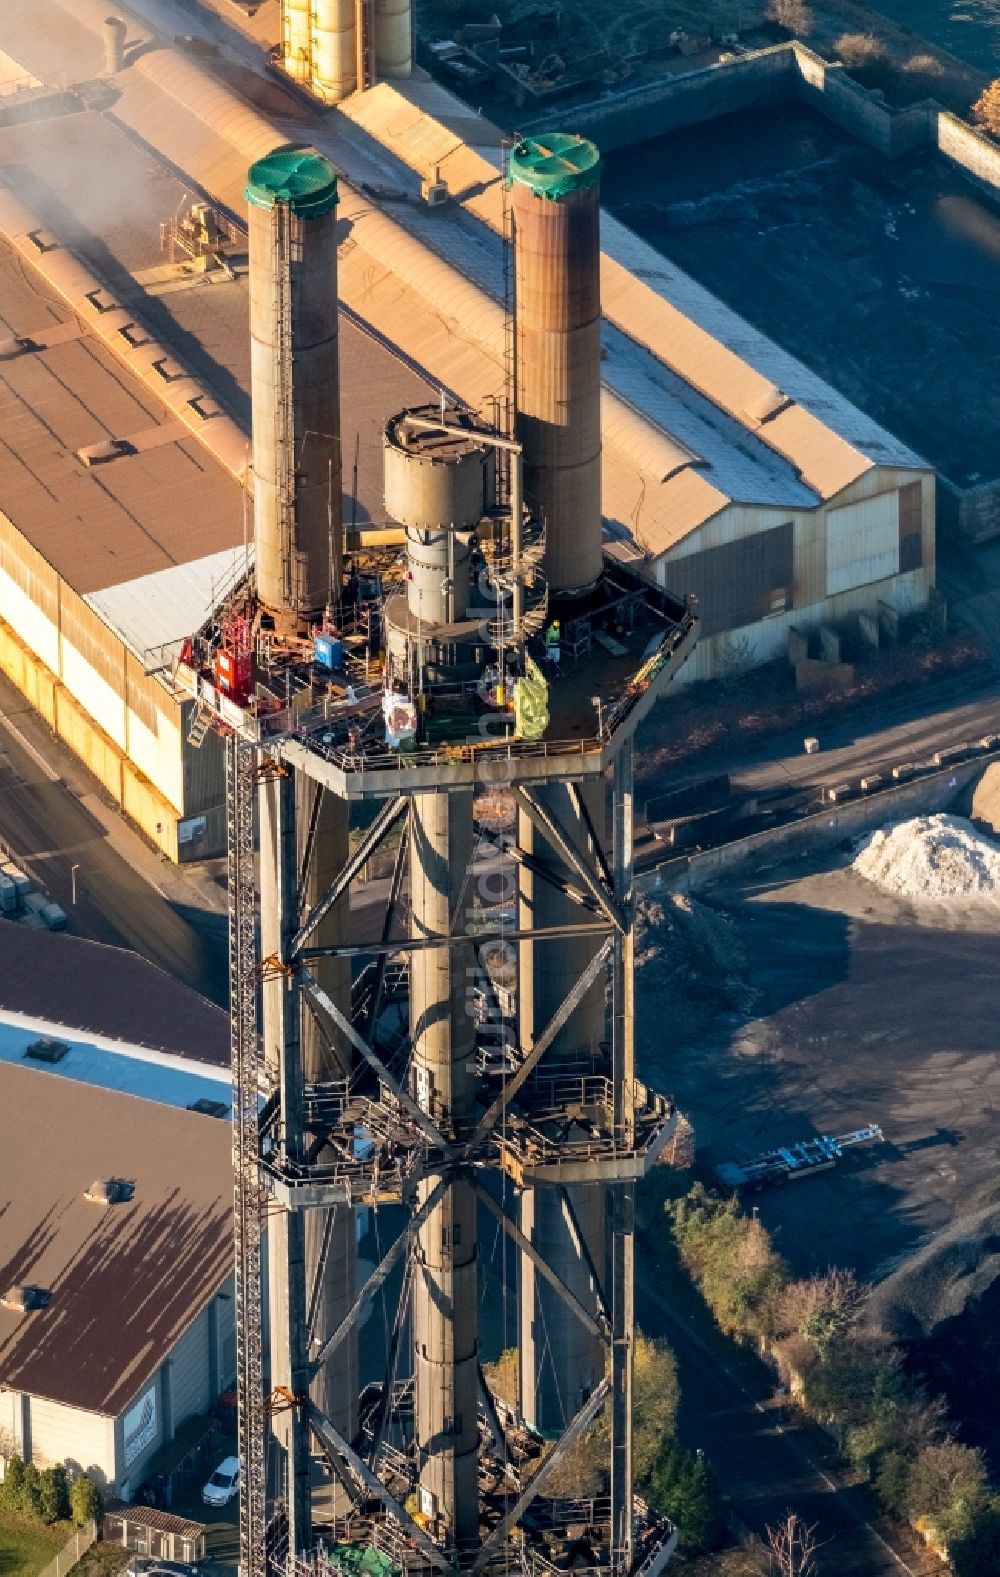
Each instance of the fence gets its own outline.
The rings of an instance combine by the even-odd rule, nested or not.
[[[97,1541],[98,1531],[96,1522],[90,1521],[80,1528],[37,1577],[64,1577],[81,1559],[86,1552]]]

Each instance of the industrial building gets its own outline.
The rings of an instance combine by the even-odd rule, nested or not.
[[[171,859],[218,853],[224,841],[221,752],[212,737],[193,749],[191,704],[173,688],[170,667],[182,640],[245,567],[254,526],[246,488],[250,424],[245,172],[252,161],[288,141],[312,140],[339,168],[340,380],[346,403],[340,467],[348,528],[386,525],[375,436],[390,414],[445,390],[475,410],[494,410],[510,400],[508,225],[501,135],[437,85],[408,75],[406,6],[378,0],[370,15],[386,81],[344,99],[339,114],[321,119],[265,71],[259,42],[203,9],[205,32],[224,41],[215,62],[199,61],[128,14],[111,30],[100,0],[10,0],[2,42],[13,65],[37,80],[31,118],[0,126],[0,264],[6,301],[3,373],[9,396],[0,409],[0,664],[93,770],[109,793]],[[889,604],[899,614],[924,606],[934,575],[934,477],[920,459],[606,215],[602,221],[601,504],[606,555],[675,593],[697,595],[703,635],[684,680],[725,670],[735,640],[753,662],[781,653],[791,627],[808,630]],[[283,7],[285,27],[305,26],[317,47],[355,8],[306,0]],[[322,97],[334,76],[350,93],[350,39],[341,38],[339,65],[308,68]],[[45,83],[56,74],[84,88],[45,105]],[[192,197],[213,204],[199,254]]]
[[[154,1454],[188,1417],[209,1412],[235,1373],[229,1125],[206,1115],[55,1075],[23,1051],[20,1062],[0,1061],[0,1135],[5,1161],[5,1206],[0,1223],[0,1250],[7,1280],[0,1292],[0,1427],[6,1448],[39,1465],[65,1461],[90,1473],[114,1495],[126,1501],[143,1481]],[[26,1046],[39,1041],[24,1032]]]
[[[227,770],[214,808],[174,795],[174,821],[205,817],[204,843],[225,823],[229,870],[236,1338],[242,1577],[325,1573],[329,1537],[416,1577],[434,1572],[536,1577],[572,1567],[616,1577],[658,1577],[677,1545],[669,1517],[634,1493],[633,1426],[635,1189],[679,1131],[675,1103],[635,1078],[632,746],[638,726],[698,656],[697,591],[709,674],[725,638],[924,597],[931,572],[932,480],[919,460],[600,217],[600,150],[568,133],[501,146],[499,135],[427,82],[370,86],[379,71],[405,76],[403,4],[285,0],[283,83],[254,41],[205,10],[199,55],[90,0],[12,0],[4,47],[32,72],[70,66],[79,88],[68,171],[64,135],[10,127],[0,225],[13,256],[100,349],[164,408],[152,452],[186,455],[240,495],[239,520],[183,500],[175,534],[161,526],[167,564],[129,563],[83,593],[178,709],[180,783]],[[503,1294],[516,1296],[517,1395],[500,1396],[485,1373],[479,1249],[488,1216],[511,1251]],[[146,440],[107,416],[104,435],[66,446],[67,469],[127,477]],[[124,1407],[146,1439],[158,1397],[172,1419],[172,1383],[151,1380],[164,1351],[94,1400],[98,1412]],[[393,860],[379,927],[363,939],[350,926],[350,891],[368,858],[383,849]],[[164,263],[140,259],[149,161],[182,192],[163,220]],[[358,1326],[375,1293],[386,1295],[376,1395],[360,1408]],[[400,1229],[360,1286],[355,1212],[390,1205]],[[609,1443],[595,1483],[584,1484],[573,1452],[604,1409]],[[52,350],[37,325],[9,346],[10,365],[25,379]],[[312,1490],[317,1455],[338,1484],[327,1527]],[[124,157],[110,193],[97,171],[112,145]],[[356,92],[333,114],[315,104],[349,91],[352,22]],[[67,672],[95,720],[103,691]]]

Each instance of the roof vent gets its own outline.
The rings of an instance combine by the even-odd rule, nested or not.
[[[185,376],[184,369],[176,362],[166,356],[153,360],[153,369],[164,382],[173,382]]]
[[[187,404],[201,420],[207,421],[221,414],[222,407],[210,396],[206,394],[201,394],[188,400]]]
[[[745,408],[746,416],[761,425],[773,419],[787,409],[794,402],[777,387],[770,386],[763,394],[753,400]]]
[[[49,1037],[41,1037],[28,1045],[24,1053],[24,1057],[51,1064],[60,1062],[70,1051],[69,1045]]]
[[[84,1196],[88,1201],[105,1205],[111,1205],[128,1202],[134,1197],[135,1185],[127,1180],[118,1178],[112,1178],[104,1180],[95,1180],[85,1192]]]
[[[102,287],[98,287],[86,293],[85,298],[98,313],[104,313],[111,310],[121,308],[121,303],[106,290]]]
[[[36,248],[40,252],[44,253],[59,248],[59,242],[51,233],[41,227],[29,232],[27,238]]]
[[[120,326],[117,332],[131,347],[137,348],[150,343],[150,336],[135,323],[130,321]]]
[[[222,1102],[215,1101],[208,1098],[200,1098],[193,1103],[189,1103],[187,1109],[197,1113],[218,1118],[228,1118],[230,1107]]]
[[[99,443],[81,448],[77,452],[77,456],[84,465],[90,468],[108,463],[118,458],[137,453],[134,446],[129,440],[112,438]]]
[[[48,1305],[51,1299],[51,1293],[49,1289],[29,1284],[21,1284],[9,1288],[0,1299],[0,1305],[8,1309],[20,1312],[27,1312],[44,1308]]]
[[[13,336],[0,339],[0,362],[12,360],[19,356],[38,349],[37,343],[28,337],[18,336]]]

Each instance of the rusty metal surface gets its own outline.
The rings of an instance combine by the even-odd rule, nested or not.
[[[524,445],[526,498],[544,515],[547,530],[546,568],[552,592],[572,592],[590,585],[601,573],[601,389],[599,195],[596,188],[573,194],[561,201],[546,201],[516,183],[511,190],[515,240],[518,431]]]

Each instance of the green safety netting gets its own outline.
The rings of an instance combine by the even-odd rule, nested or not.
[[[385,1554],[373,1547],[343,1545],[337,1544],[329,1547],[326,1552],[330,1561],[339,1566],[348,1577],[390,1577],[399,1571],[399,1567]]]
[[[325,215],[338,203],[337,172],[329,160],[312,148],[291,145],[275,150],[250,166],[244,197],[252,206],[269,210],[277,203],[287,203],[298,217],[311,218]]]
[[[579,136],[567,133],[554,132],[543,136],[525,136],[512,148],[508,164],[508,180],[526,186],[537,196],[557,200],[573,192],[584,190],[597,184],[600,176],[600,154],[595,144]]]

